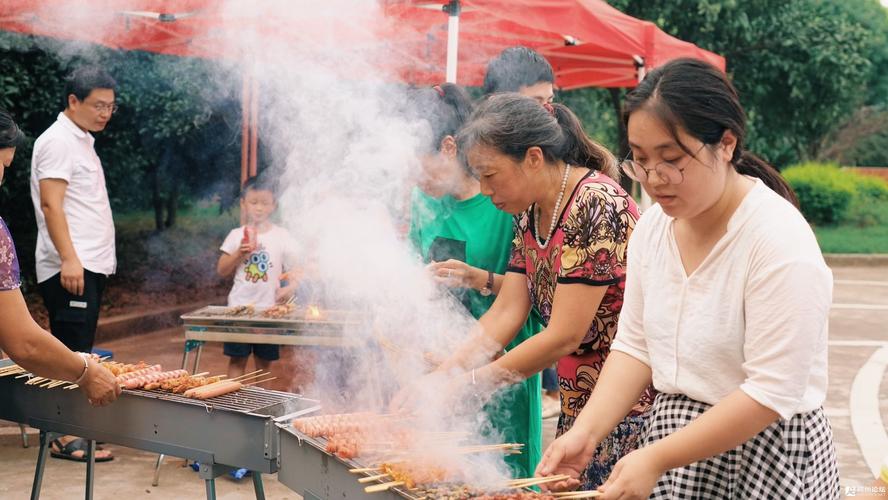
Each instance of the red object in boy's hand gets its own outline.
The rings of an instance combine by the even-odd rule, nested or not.
[[[251,226],[244,226],[243,237],[241,241],[242,246],[247,245],[250,251],[254,250],[256,245],[256,228]]]

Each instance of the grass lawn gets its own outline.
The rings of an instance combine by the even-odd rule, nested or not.
[[[888,225],[883,224],[863,228],[851,225],[843,225],[815,228],[815,232],[823,253],[875,253],[888,254]]]

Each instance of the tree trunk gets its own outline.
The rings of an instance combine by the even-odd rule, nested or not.
[[[172,182],[167,199],[167,209],[166,228],[174,227],[177,214],[177,206],[179,194],[179,184],[175,182]]]
[[[160,189],[160,165],[155,164],[150,175],[152,187],[152,195],[155,223],[155,228],[157,232],[163,231],[163,202]]]

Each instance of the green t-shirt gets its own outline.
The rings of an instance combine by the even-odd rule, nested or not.
[[[459,201],[449,196],[436,199],[414,189],[409,237],[426,262],[446,260],[452,258],[465,262],[471,266],[504,275],[509,260],[513,235],[513,217],[497,209],[487,197],[480,194],[466,200]],[[526,380],[499,391],[486,408],[494,430],[502,436],[503,442],[518,442],[526,445],[522,454],[507,456],[506,460],[517,477],[531,477],[541,456],[541,388],[540,375],[536,374]],[[480,318],[489,308],[495,299],[493,295],[485,297],[474,289],[452,289],[454,293],[475,318]],[[507,351],[541,330],[542,320],[533,309],[527,321],[513,341],[507,347]]]

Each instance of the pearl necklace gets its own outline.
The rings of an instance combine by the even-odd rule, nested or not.
[[[537,206],[534,222],[534,238],[536,242],[541,249],[545,249],[550,242],[558,223],[559,210],[565,193],[571,167],[568,163],[566,166],[561,185],[560,191],[554,206],[551,222],[548,234],[544,243],[539,238],[539,226],[540,212]]]

